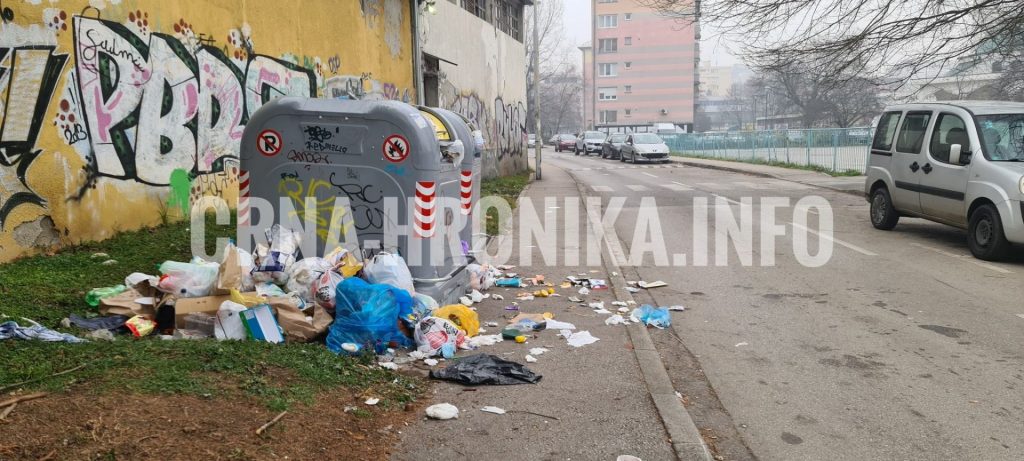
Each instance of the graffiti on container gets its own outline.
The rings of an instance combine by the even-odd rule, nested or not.
[[[342,232],[338,235],[346,235],[345,212],[334,213],[336,196],[334,187],[330,182],[319,179],[314,179],[304,182],[297,175],[285,174],[279,182],[278,192],[283,197],[288,197],[291,201],[294,209],[288,217],[296,218],[301,222],[305,222],[306,216],[306,199],[310,197],[315,205],[312,211],[316,213],[315,221],[316,225],[316,233],[319,239],[326,241],[331,228],[339,228]]]
[[[369,229],[383,230],[385,211],[380,207],[384,197],[381,189],[373,184],[355,183],[335,183],[335,172],[330,175],[330,183],[338,191],[344,194],[349,199],[350,207],[356,230],[361,231]]]
[[[325,142],[333,137],[333,133],[329,130],[317,125],[310,125],[303,128],[306,135],[306,139],[317,142]]]
[[[300,151],[292,149],[288,152],[287,157],[290,161],[298,163],[317,164],[330,164],[330,157],[322,152],[308,151]]]

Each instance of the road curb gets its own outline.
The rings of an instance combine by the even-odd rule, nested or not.
[[[631,324],[626,327],[641,374],[651,399],[670,438],[673,450],[677,458],[682,461],[712,461],[712,457],[703,440],[691,416],[677,396],[666,369],[645,326],[640,324]],[[609,237],[599,230],[602,237],[601,253],[602,264],[607,275],[609,286],[618,301],[634,301],[631,293],[625,289],[627,285],[621,269],[613,261],[607,240]],[[573,179],[581,199],[585,201],[586,191],[574,173],[568,170],[563,170]]]
[[[783,176],[746,170],[745,169],[718,165],[712,165],[675,159],[671,159],[672,162],[694,167],[744,174],[752,176],[776,179],[814,187],[826,189],[860,197],[864,193],[860,191],[853,191],[841,189],[824,185],[816,184],[790,179]]]

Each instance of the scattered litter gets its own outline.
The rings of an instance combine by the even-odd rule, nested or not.
[[[494,335],[481,335],[471,338],[466,339],[466,345],[472,349],[475,349],[486,346],[491,346],[503,341],[501,334],[496,334]]]
[[[101,299],[117,295],[127,290],[126,285],[118,285],[110,287],[95,288],[89,291],[86,296],[86,303],[93,307],[98,307]]]
[[[576,326],[572,323],[557,321],[558,320],[548,319],[546,322],[546,329],[553,330],[575,330]]]
[[[640,282],[636,281],[626,281],[627,285],[635,286],[636,285]]]
[[[459,298],[459,302],[463,305],[468,306],[470,306],[475,303],[467,296],[463,296]]]
[[[600,339],[593,336],[587,331],[582,331],[574,333],[569,330],[564,330],[560,332],[567,341],[570,346],[577,347],[581,347],[598,341]]]
[[[603,279],[590,279],[590,288],[592,289],[596,289],[600,290],[603,289],[607,289],[607,284],[605,280]]]
[[[505,306],[504,310],[509,311],[519,311],[519,307],[517,303],[515,303]]]
[[[471,300],[475,303],[478,303],[489,297],[489,295],[485,295],[483,294],[479,291],[474,289],[470,294],[469,296]]]
[[[642,461],[642,459],[631,455],[621,455],[616,458],[616,461]]]
[[[109,255],[106,253],[98,252],[91,255],[91,258],[95,259],[102,258],[109,258]]]
[[[415,325],[414,336],[418,350],[432,356],[440,355],[446,358],[453,357],[457,348],[463,345],[466,340],[466,333],[451,321],[444,318],[432,317],[427,317]]]
[[[530,363],[534,363],[538,361],[536,358],[531,355],[526,355],[525,358],[526,362]]]
[[[535,299],[534,295],[530,293],[522,292],[524,293],[519,293],[517,296],[517,300],[522,301],[531,301]]]
[[[737,343],[734,347],[739,347],[746,346],[750,345],[746,342],[739,342],[741,343]]]
[[[390,370],[395,371],[399,369],[399,367],[396,363],[392,362],[381,362],[377,364],[381,367],[381,368]]]
[[[440,362],[436,359],[428,358],[424,360],[425,364],[432,367],[437,365]]]
[[[656,307],[645,304],[634,310],[631,314],[631,320],[635,322],[641,323],[663,329],[671,325],[671,317],[667,308],[661,307]]]
[[[517,266],[511,265],[503,265],[505,264],[496,266],[497,269],[504,271],[510,270],[515,268]]]
[[[431,370],[430,378],[454,381],[461,384],[472,385],[490,384],[497,385],[507,385],[535,383],[541,380],[542,376],[536,374],[521,364],[502,359],[493,355],[477,354],[462,359],[440,370]]]
[[[418,350],[414,350],[414,351],[408,353],[409,357],[415,360],[421,360],[425,359],[429,357],[429,355],[424,352]]]
[[[640,291],[640,289],[639,288],[631,287],[626,287],[626,290],[631,293],[636,293]]]
[[[376,405],[381,400],[378,398],[368,398],[364,403],[371,406]]]
[[[589,307],[596,310],[604,309],[604,303],[603,301],[599,301],[597,302],[592,302],[588,304],[588,308]]]
[[[629,322],[622,316],[616,314],[606,319],[605,322],[606,325],[620,325],[618,324],[627,325]]]
[[[585,296],[590,294],[590,290],[588,288],[584,287],[583,287],[578,290],[578,292],[579,294]]]
[[[572,283],[567,281],[566,282],[562,282],[560,285],[561,288],[565,289],[570,288],[572,287]]]
[[[627,307],[620,307],[618,310],[618,312],[623,313],[625,313],[629,312],[630,309]]]
[[[72,313],[69,317],[69,324],[79,328],[91,331],[102,330],[121,330],[129,317],[121,315],[114,315],[87,319]]]
[[[108,259],[110,260],[107,260],[102,263],[101,264],[105,266],[116,265],[117,263],[117,261],[112,259]]]
[[[126,321],[125,325],[132,333],[136,338],[146,336],[155,330],[156,326],[156,322],[138,314]]]
[[[345,413],[349,413],[354,411],[358,409],[358,407],[349,405],[347,405],[343,408],[343,412]]]
[[[541,355],[544,353],[549,351],[549,349],[541,347],[536,347],[538,348],[533,348],[529,350],[530,355],[537,356]]]
[[[498,322],[490,321],[488,322],[486,322],[485,325],[487,327],[497,327],[499,326]]]
[[[458,408],[448,403],[443,403],[437,404],[431,406],[426,409],[426,415],[430,418],[440,420],[444,420],[457,419],[459,414]]]
[[[501,295],[496,294],[492,294],[491,297],[491,299],[496,300],[504,300],[504,297]]]
[[[568,300],[575,303],[582,303],[583,301],[583,300],[577,297],[573,296],[574,297],[569,297]]]
[[[498,407],[492,406],[486,406],[482,408],[481,407],[481,411],[494,414],[502,415],[508,413],[503,409]]]
[[[627,303],[623,301],[614,301],[610,303],[612,304],[610,305],[617,306],[627,306]]]
[[[99,330],[94,330],[85,335],[86,338],[91,340],[110,341],[116,340],[114,334],[111,330],[105,329],[97,329]],[[175,330],[178,331],[186,331],[184,330]]]
[[[466,305],[454,304],[451,305],[447,305],[438,309],[433,312],[434,317],[445,319],[453,323],[469,337],[476,336],[480,330],[478,313],[470,309]]]
[[[613,271],[612,274],[612,276],[617,276],[620,274],[617,272]]]
[[[674,306],[669,306],[668,309],[670,311],[678,311],[680,312],[685,310],[686,309],[684,306],[680,305],[672,305]]]
[[[642,281],[638,282],[638,287],[646,289],[669,286],[664,281],[660,281],[648,282]]]
[[[500,287],[517,288],[522,286],[521,279],[517,278],[502,278],[504,279],[499,279],[495,281],[495,286]]]

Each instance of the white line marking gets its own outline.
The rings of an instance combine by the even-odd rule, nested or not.
[[[671,184],[664,184],[663,186],[668,189],[670,190],[683,192],[684,191],[692,191],[693,189],[689,187],[682,185],[673,183]]]
[[[651,190],[647,187],[642,185],[626,185],[626,187],[633,191],[640,192],[644,191],[648,191]]]
[[[867,256],[878,256],[876,253],[852,244],[818,232],[801,225],[794,223],[789,223],[794,227],[799,228],[816,235],[823,239],[826,239]]]
[[[946,256],[964,261],[1003,274],[1011,274],[1014,272],[986,263],[982,262],[969,255],[957,254],[946,251],[939,248],[929,246],[913,242],[911,245],[937,253]]]
[[[650,177],[656,178],[660,178],[658,176],[647,172],[643,172],[641,173]]]
[[[596,192],[612,192],[613,188],[609,186],[595,185],[591,186],[591,188]]]
[[[737,205],[742,205],[742,203],[738,201],[729,198],[716,194],[710,194],[717,198],[720,198],[725,200],[730,203]]]

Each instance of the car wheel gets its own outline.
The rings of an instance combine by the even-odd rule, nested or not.
[[[631,153],[629,163],[634,164],[638,163],[637,162],[636,155],[635,153]]]
[[[876,228],[882,230],[891,230],[897,225],[900,216],[893,206],[890,194],[886,187],[879,187],[871,194],[870,209],[870,214],[872,225]]]
[[[574,155],[578,156],[580,155],[580,151],[578,147],[575,147],[574,150]]]
[[[987,204],[978,208],[970,217],[968,229],[968,245],[973,255],[980,260],[996,261],[1002,259],[1009,249],[1009,243],[1006,238],[998,210],[993,205]]]

